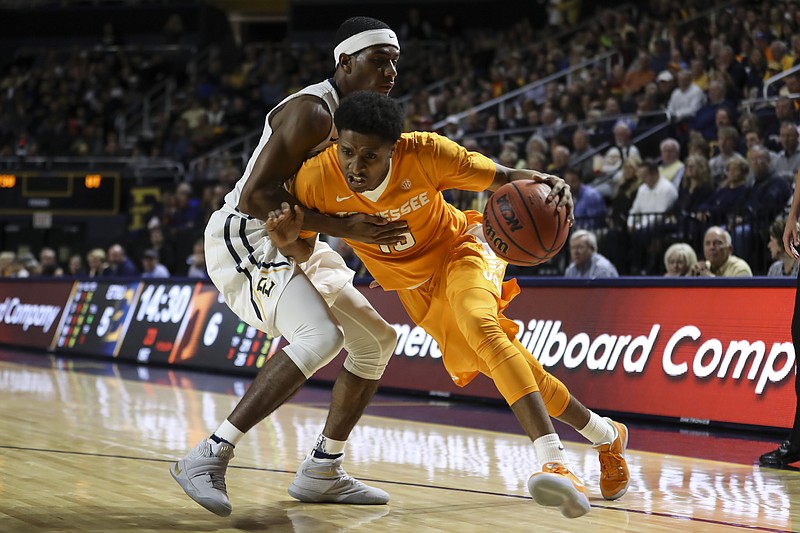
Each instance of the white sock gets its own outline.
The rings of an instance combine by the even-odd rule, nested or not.
[[[533,444],[538,461],[543,465],[547,463],[556,462],[563,464],[565,467],[570,468],[563,444],[561,442],[559,436],[555,433],[545,435],[534,440]]]
[[[241,439],[246,434],[242,432],[226,419],[213,434],[235,446]],[[209,442],[215,442],[209,438]]]
[[[331,439],[320,433],[314,449],[315,452],[320,452],[325,455],[336,456],[343,454],[345,446],[347,441],[340,441]]]
[[[594,445],[609,444],[617,438],[617,431],[615,427],[608,418],[604,418],[589,410],[590,416],[589,420],[584,428],[577,431]]]

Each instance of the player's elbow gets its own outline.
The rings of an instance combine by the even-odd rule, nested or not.
[[[265,220],[273,205],[279,205],[279,201],[272,190],[264,189],[252,189],[245,186],[242,191],[238,206],[240,212]]]

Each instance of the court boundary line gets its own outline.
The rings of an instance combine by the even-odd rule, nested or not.
[[[672,514],[673,513],[647,511],[624,507],[615,507],[590,502],[591,508],[628,512],[637,514],[698,523],[731,527],[754,531],[770,533],[794,533],[789,530],[750,525],[711,519]],[[15,451],[41,453],[48,453],[112,459],[118,459],[164,463],[168,464],[175,461],[170,459],[153,458],[101,453],[28,447],[0,444],[0,449]],[[494,496],[524,500],[530,499],[528,496],[513,494],[477,490],[399,481],[388,481],[380,479],[360,477],[365,481],[383,483],[393,485],[451,491],[480,495]],[[288,470],[236,465],[229,465],[229,468],[250,471],[255,471],[286,474],[296,473]]]

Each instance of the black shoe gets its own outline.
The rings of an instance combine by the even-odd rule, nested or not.
[[[794,448],[789,440],[782,442],[779,448],[764,454],[759,457],[759,461],[762,466],[782,466],[799,461],[800,461],[800,449]]]

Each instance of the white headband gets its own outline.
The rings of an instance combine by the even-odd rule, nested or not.
[[[335,65],[338,65],[339,57],[342,53],[350,55],[371,46],[380,45],[392,45],[400,48],[396,34],[391,29],[376,29],[372,30],[367,30],[354,35],[344,40],[334,48],[334,57]]]

